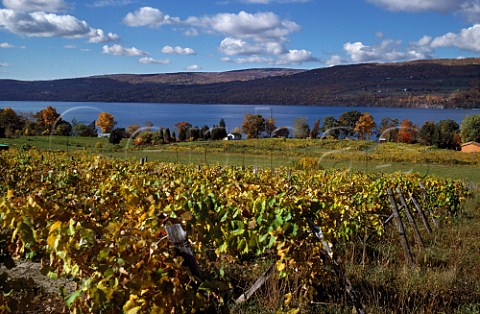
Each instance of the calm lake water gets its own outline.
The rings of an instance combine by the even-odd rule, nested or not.
[[[241,126],[245,113],[260,114],[265,118],[274,117],[277,126],[292,126],[296,117],[304,117],[311,126],[319,117],[322,121],[325,116],[331,115],[337,118],[341,113],[352,110],[357,110],[361,112],[370,112],[378,123],[385,117],[396,118],[400,121],[406,118],[420,126],[426,121],[438,121],[451,118],[460,124],[466,115],[475,114],[480,114],[480,109],[419,109],[358,107],[291,106],[249,105],[167,104],[137,103],[110,103],[88,102],[83,103],[65,102],[32,102],[0,101],[0,108],[10,107],[19,112],[30,112],[35,113],[52,104],[63,116],[64,120],[71,122],[74,118],[79,122],[89,123],[97,119],[98,113],[105,111],[111,113],[118,122],[118,127],[126,127],[133,124],[143,125],[148,121],[152,122],[157,127],[168,127],[175,131],[174,123],[185,121],[200,127],[206,125],[210,127],[214,124],[218,124],[222,117],[225,121],[228,130]]]

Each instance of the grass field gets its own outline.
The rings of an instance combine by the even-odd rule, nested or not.
[[[467,180],[480,184],[480,154],[465,153],[431,148],[426,146],[395,143],[378,144],[372,141],[361,141],[343,140],[339,141],[327,140],[270,139],[232,141],[204,141],[175,143],[171,144],[145,147],[135,147],[128,139],[124,139],[119,146],[110,144],[106,138],[73,137],[55,136],[37,136],[12,139],[1,139],[0,143],[4,143],[16,148],[21,148],[25,143],[40,150],[83,151],[94,154],[100,154],[110,157],[124,159],[139,160],[143,158],[149,161],[174,162],[200,164],[211,164],[253,166],[265,168],[273,168],[281,166],[290,166],[295,167],[300,159],[307,157],[318,161],[319,165],[324,169],[339,168],[348,168],[370,172],[417,172],[421,174]]]

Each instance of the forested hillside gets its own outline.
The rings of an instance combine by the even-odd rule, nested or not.
[[[101,102],[201,103],[317,105],[332,106],[434,107],[439,108],[480,108],[480,58],[456,60],[428,60],[398,63],[382,64],[373,63],[337,66],[310,70],[278,69],[253,69],[237,71],[208,73],[204,72],[139,75],[112,75],[48,81],[28,81],[0,80],[0,100],[7,100]]]

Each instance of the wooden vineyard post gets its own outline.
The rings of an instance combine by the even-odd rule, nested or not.
[[[248,290],[239,297],[236,299],[235,303],[238,304],[248,300],[255,292],[257,290],[272,276],[276,268],[276,263],[274,262],[266,272],[262,274]]]
[[[413,203],[416,209],[419,213],[421,217],[425,227],[428,233],[431,234],[432,232],[432,230],[429,224],[426,216],[417,200],[412,196],[411,195],[410,199]]]
[[[306,217],[307,222],[312,232],[315,237],[322,245],[326,256],[330,261],[333,265],[334,271],[344,286],[346,291],[350,298],[357,313],[360,314],[365,314],[365,310],[364,310],[362,305],[356,294],[350,281],[346,275],[341,268],[337,261],[333,258],[333,253],[327,241],[325,241],[323,233],[319,227],[308,217]]]
[[[185,265],[188,266],[192,274],[202,280],[202,276],[197,262],[188,242],[188,238],[187,233],[180,224],[174,224],[166,227],[166,231],[169,238],[171,242],[174,246],[177,254],[183,257]]]
[[[394,195],[391,189],[387,187],[387,191],[391,205],[393,216],[395,220],[400,238],[401,243],[404,249],[405,254],[409,264],[411,267],[414,264],[410,249],[403,224],[399,214],[397,205],[395,200]]]
[[[419,231],[412,214],[400,189],[400,188],[396,187],[396,192],[405,211],[408,220],[414,232],[414,236],[417,244],[418,245],[422,248],[424,247],[424,244]]]

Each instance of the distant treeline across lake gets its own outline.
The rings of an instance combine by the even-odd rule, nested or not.
[[[451,119],[460,124],[466,115],[479,114],[480,109],[422,109],[400,108],[366,107],[340,107],[318,106],[294,106],[234,105],[220,104],[216,105],[204,104],[166,104],[144,103],[112,103],[84,102],[80,103],[66,102],[0,101],[0,108],[10,107],[17,112],[30,112],[35,113],[50,105],[56,108],[58,113],[62,114],[62,119],[69,122],[75,119],[79,122],[89,123],[97,119],[99,113],[103,111],[111,113],[118,123],[118,127],[126,127],[136,124],[143,125],[147,122],[152,122],[154,126],[159,127],[174,128],[175,123],[184,121],[200,127],[205,125],[210,126],[217,124],[223,117],[228,131],[241,126],[246,113],[260,114],[265,118],[274,118],[276,126],[292,126],[296,117],[303,117],[311,126],[318,118],[322,121],[325,116],[333,116],[337,118],[342,113],[353,110],[370,113],[378,124],[383,118],[388,117],[400,120],[407,119],[421,127],[425,121],[437,121]]]

